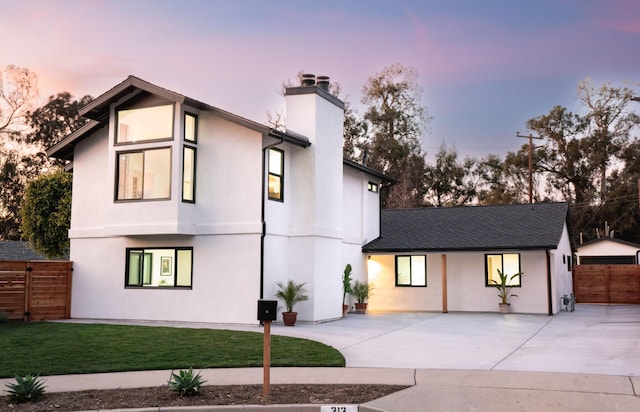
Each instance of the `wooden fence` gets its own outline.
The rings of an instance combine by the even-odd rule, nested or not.
[[[72,267],[72,262],[66,261],[0,261],[0,312],[8,316],[9,320],[53,320],[70,318]]]
[[[640,304],[640,265],[633,264],[618,264],[616,265],[578,265],[574,266],[574,290],[576,302],[581,303],[608,303],[631,304]]]

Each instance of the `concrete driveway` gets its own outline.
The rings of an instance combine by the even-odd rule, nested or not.
[[[295,327],[286,327],[276,323],[272,327],[272,333],[315,340],[331,345],[342,352],[349,367],[357,367],[539,371],[640,376],[640,305],[595,305],[577,304],[575,312],[561,312],[556,316],[486,313],[373,313],[365,315],[349,314],[345,319],[319,324],[298,323]]]

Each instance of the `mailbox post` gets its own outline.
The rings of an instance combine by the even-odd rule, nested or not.
[[[262,300],[258,300],[258,320],[264,325],[263,342],[263,397],[268,396],[270,387],[270,354],[271,350],[270,327],[271,321],[275,321],[277,316],[277,301],[271,300]]]

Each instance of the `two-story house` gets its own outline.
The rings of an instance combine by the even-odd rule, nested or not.
[[[311,299],[296,306],[301,321],[321,321],[342,316],[342,272],[346,263],[352,263],[356,277],[366,278],[366,265],[361,246],[379,236],[379,188],[388,178],[373,170],[342,158],[344,103],[328,92],[328,78],[307,76],[301,86],[286,89],[287,132],[279,131],[131,76],[81,109],[80,114],[91,121],[47,151],[50,156],[68,160],[73,173],[73,193],[70,238],[74,269],[71,316],[75,318],[128,319],[238,323],[255,323],[258,298],[273,299],[277,283],[291,279],[305,283]]]

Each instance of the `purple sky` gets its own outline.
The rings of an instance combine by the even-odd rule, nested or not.
[[[640,92],[640,1],[636,0],[432,0],[379,1],[207,0],[115,0],[93,1],[63,0],[0,0],[0,66],[11,64],[31,69],[39,75],[42,103],[51,94],[67,90],[77,97],[87,94],[97,96],[132,74],[158,85],[265,124],[267,111],[274,112],[282,108],[282,98],[277,94],[283,80],[293,79],[299,70],[327,76],[341,84],[350,101],[359,109],[361,90],[369,77],[395,62],[417,68],[425,105],[433,118],[423,148],[432,156],[443,141],[463,155],[482,156],[491,153],[502,155],[527,141],[515,137],[516,132],[526,133],[525,120],[548,112],[557,103],[577,112],[576,88],[581,79],[590,78],[595,86],[607,81],[618,87],[627,84]]]

